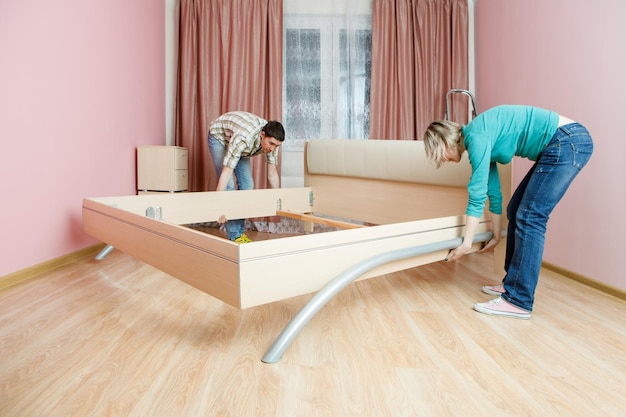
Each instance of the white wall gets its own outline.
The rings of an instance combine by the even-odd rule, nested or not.
[[[338,0],[285,0],[283,3],[283,12],[286,13],[311,14],[330,14],[335,13],[343,9],[349,9],[351,12],[356,13],[370,14],[372,11],[372,0],[344,0],[341,4],[345,6],[342,9],[338,4]]]
[[[177,62],[178,13],[178,0],[165,0],[165,69],[166,73],[165,86],[165,109],[166,119],[165,123],[166,145],[174,145],[175,131],[175,110],[176,88]]]

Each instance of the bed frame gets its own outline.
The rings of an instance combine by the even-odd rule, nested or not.
[[[466,157],[460,164],[447,164],[438,170],[427,162],[422,141],[350,140],[320,140],[309,141],[305,148],[305,187],[299,188],[227,192],[165,193],[83,199],[84,230],[92,236],[168,274],[237,308],[242,309],[323,290],[336,278],[358,270],[358,276],[352,276],[346,281],[369,278],[445,259],[448,249],[460,243],[463,232],[467,199],[466,187],[471,170]],[[304,220],[307,225],[318,223],[334,226],[339,230],[237,244],[226,239],[190,228],[189,224],[215,221],[222,213],[228,218],[250,218],[280,215]],[[501,174],[505,204],[510,194],[510,169],[504,167],[507,171]],[[484,241],[490,237],[488,221],[482,219],[477,234]],[[264,358],[264,362],[276,362],[286,347],[283,342],[275,353]],[[381,256],[381,252],[393,255],[364,268],[364,263]],[[337,288],[326,291],[324,303]],[[293,334],[282,341],[290,344]],[[304,321],[314,314],[311,309]],[[475,243],[472,252],[481,246]]]

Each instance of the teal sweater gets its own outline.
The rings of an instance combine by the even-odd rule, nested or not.
[[[499,178],[496,163],[508,164],[514,156],[525,157],[535,162],[544,148],[552,138],[558,126],[559,117],[557,113],[547,110],[535,107],[516,105],[502,105],[490,109],[482,113],[462,128],[464,139],[464,145],[468,152],[472,173],[468,187],[468,203],[466,214],[475,217],[482,217],[486,199],[489,198],[489,211],[495,214],[502,214],[502,197]]]

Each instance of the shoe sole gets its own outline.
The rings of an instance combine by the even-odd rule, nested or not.
[[[492,310],[483,307],[478,304],[474,304],[474,310],[481,313],[495,316],[512,318],[523,319],[527,320],[531,318],[531,313],[524,313],[504,312]]]
[[[492,290],[487,286],[483,286],[481,291],[487,294],[496,296],[500,296],[504,293],[503,292],[499,292]]]

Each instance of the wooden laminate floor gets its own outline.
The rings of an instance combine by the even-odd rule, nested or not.
[[[543,270],[532,320],[527,321],[486,316],[472,311],[473,302],[491,298],[480,292],[480,285],[500,280],[491,270],[491,256],[474,254],[453,263],[442,262],[359,282],[348,287],[318,313],[276,364],[263,364],[260,359],[288,321],[312,296],[308,295],[245,310],[235,309],[117,250],[102,261],[79,262],[0,292],[0,417],[131,416],[135,417],[264,416],[582,416],[626,416],[626,302]]]

